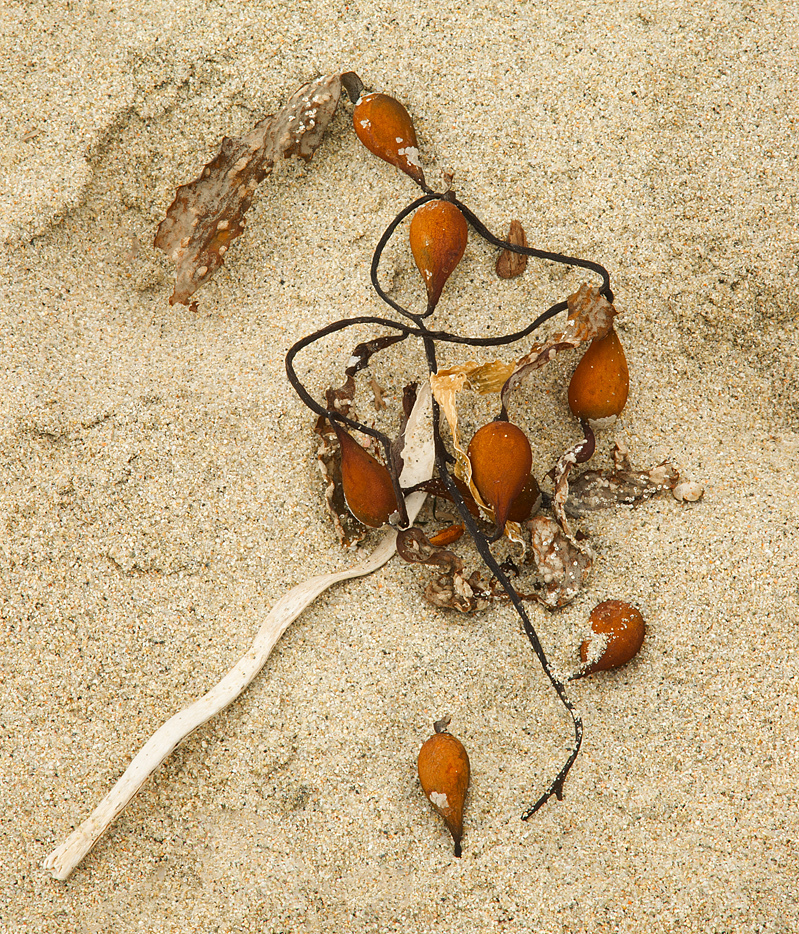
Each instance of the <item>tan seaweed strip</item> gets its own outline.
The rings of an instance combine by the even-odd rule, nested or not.
[[[388,562],[396,551],[396,531],[390,530],[371,555],[351,568],[335,573],[315,576],[293,588],[276,603],[261,626],[250,649],[217,685],[189,706],[178,712],[159,728],[140,750],[119,780],[87,819],[47,856],[42,867],[56,879],[66,880],[136,794],[147,779],[188,736],[239,697],[262,669],[276,643],[291,623],[323,592],[333,584],[373,573]],[[403,455],[406,466],[401,478],[403,485],[408,487],[429,478],[432,473],[433,455],[432,431],[429,418],[429,383],[421,390],[406,430],[406,445]],[[425,499],[425,493],[412,493],[405,501],[410,522],[415,519]]]

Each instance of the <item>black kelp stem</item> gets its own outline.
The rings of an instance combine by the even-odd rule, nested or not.
[[[566,692],[564,685],[553,671],[534,627],[517,592],[491,552],[489,542],[480,530],[447,468],[446,450],[440,432],[440,410],[437,400],[432,396],[432,407],[434,438],[437,470],[453,500],[456,507],[483,560],[508,595],[521,620],[527,637],[545,673],[555,689],[561,702],[572,717],[575,735],[574,746],[566,762],[546,791],[521,817],[526,821],[554,794],[558,800],[562,799],[565,779],[579,752],[583,734],[582,721]],[[437,372],[435,345],[431,337],[425,337],[424,344],[430,374]]]
[[[298,340],[288,351],[285,362],[288,380],[306,406],[319,415],[328,418],[332,417],[340,422],[378,439],[382,440],[385,436],[377,430],[369,428],[339,413],[327,409],[314,399],[297,376],[293,361],[299,352],[324,337],[353,326],[363,324],[371,324],[399,331],[404,339],[411,335],[426,339],[477,346],[497,346],[515,341],[529,334],[547,320],[566,308],[566,302],[561,302],[553,306],[533,321],[529,326],[514,334],[498,338],[471,338],[440,331],[430,331],[420,321],[417,327],[373,315],[359,316],[336,321]],[[407,313],[414,321],[418,317]]]
[[[305,404],[319,415],[347,425],[380,441],[384,448],[386,464],[390,472],[400,512],[400,525],[403,529],[409,525],[396,466],[391,455],[391,441],[385,434],[318,404],[301,383],[294,368],[294,360],[299,351],[324,337],[357,324],[374,324],[400,332],[400,341],[412,335],[423,338],[429,373],[437,373],[435,341],[478,346],[498,346],[515,342],[530,334],[546,321],[567,308],[567,302],[557,302],[519,332],[499,337],[465,337],[448,332],[429,330],[423,321],[433,310],[415,315],[390,298],[380,286],[378,275],[380,260],[385,247],[401,222],[416,209],[432,200],[448,200],[459,208],[478,235],[494,246],[532,257],[589,270],[602,278],[601,294],[609,301],[613,301],[609,272],[598,263],[561,254],[513,244],[493,235],[479,218],[450,191],[442,194],[428,192],[400,211],[381,236],[373,255],[370,273],[372,285],[383,301],[414,324],[407,325],[376,316],[361,316],[335,322],[303,338],[292,346],[286,357],[286,368],[289,381]],[[564,782],[580,750],[583,733],[582,721],[566,692],[564,685],[553,671],[532,623],[517,592],[490,550],[490,542],[479,529],[446,465],[451,461],[441,435],[440,406],[433,396],[432,410],[436,465],[439,475],[450,495],[483,560],[507,594],[521,620],[525,633],[540,664],[573,722],[575,742],[566,762],[545,792],[521,817],[526,821],[553,795],[562,800]],[[586,456],[593,452],[593,435],[586,429]]]
[[[427,336],[436,341],[486,347],[500,346],[515,342],[527,336],[548,320],[567,308],[567,303],[565,301],[556,303],[536,318],[530,325],[515,333],[497,338],[489,337],[482,338],[470,337],[464,337],[444,331],[426,331]]]
[[[400,331],[406,337],[417,331],[413,328],[384,318],[373,316],[360,316],[352,318],[338,320],[300,339],[289,350],[286,356],[285,363],[288,380],[306,406],[320,416],[338,421],[381,441],[388,438],[384,434],[349,418],[338,412],[328,409],[317,402],[307,390],[297,375],[294,366],[294,359],[300,351],[321,339],[336,332],[358,324],[374,324]]]
[[[471,210],[453,195],[450,200],[458,207],[478,234],[494,246],[517,253],[566,265],[587,269],[596,273],[602,278],[601,294],[611,303],[614,297],[611,289],[609,272],[602,265],[592,261],[538,249],[509,243],[495,236]]]

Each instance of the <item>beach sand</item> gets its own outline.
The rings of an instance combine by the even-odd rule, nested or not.
[[[2,602],[0,928],[4,932],[542,932],[785,934],[799,929],[797,847],[799,418],[797,321],[799,24],[795,3],[476,2],[441,8],[411,0],[342,4],[144,1],[130,3],[7,2],[2,11],[0,193]],[[359,145],[344,100],[312,164],[286,167],[264,183],[224,267],[197,295],[199,310],[169,306],[173,268],[151,241],[177,186],[195,178],[226,135],[242,134],[315,74],[348,71],[401,99],[413,116],[430,184],[451,171],[458,195],[497,233],[518,217],[532,246],[598,260],[610,270],[633,385],[621,422],[600,437],[599,465],[620,437],[640,468],[668,459],[706,491],[697,504],[662,497],[581,520],[598,557],[585,593],[554,615],[531,603],[531,618],[557,668],[572,670],[589,609],[609,597],[636,603],[647,621],[647,641],[628,667],[569,685],[586,737],[560,802],[551,800],[526,824],[519,817],[560,769],[572,742],[571,725],[507,604],[469,617],[433,609],[422,598],[427,571],[394,560],[376,575],[331,589],[291,626],[249,691],[176,750],[66,883],[41,869],[46,855],[88,815],[161,722],[217,682],[245,651],[273,602],[308,575],[351,565],[325,515],[310,414],[288,385],[282,360],[293,341],[332,320],[386,309],[369,288],[369,259],[383,228],[417,194],[412,182]],[[442,326],[475,334],[513,331],[576,288],[582,277],[533,260],[522,279],[501,283],[492,272],[496,252],[473,237],[435,316]],[[416,753],[443,714],[472,757],[462,859],[418,787]],[[540,475],[578,435],[564,398],[575,355],[564,354],[514,398],[511,416],[530,432]],[[387,391],[386,424],[398,422],[403,383],[425,372],[420,348],[404,343],[375,358],[371,373]],[[362,328],[313,347],[300,360],[312,392],[337,384]],[[382,273],[400,297],[420,295],[413,261],[399,240]],[[464,400],[464,435],[492,413],[484,400]],[[467,355],[442,350],[442,364]]]

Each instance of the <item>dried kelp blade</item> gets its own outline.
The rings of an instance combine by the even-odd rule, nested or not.
[[[458,366],[442,369],[431,375],[430,381],[433,394],[440,407],[450,429],[456,460],[454,472],[456,476],[469,486],[472,496],[479,506],[486,508],[471,480],[471,467],[466,450],[463,448],[460,438],[457,405],[457,395],[469,382],[469,375],[478,365],[471,362]]]
[[[454,609],[462,613],[478,612],[487,608],[493,596],[491,592],[484,587],[480,573],[476,571],[467,579],[462,572],[449,573],[438,576],[429,582],[425,589],[425,598],[431,605],[441,609]]]
[[[480,573],[475,572],[467,579],[463,572],[463,561],[453,552],[432,545],[422,530],[417,527],[412,527],[397,533],[397,553],[405,561],[440,567],[444,572],[428,583],[425,592],[425,599],[434,606],[445,609],[454,609],[463,613],[475,612],[486,608],[489,604],[492,594],[482,586]]]
[[[583,588],[593,563],[593,558],[588,550],[580,547],[564,531],[554,519],[537,514],[527,523],[531,533],[531,546],[536,566],[544,584],[544,590],[535,593],[536,599],[545,606],[552,609],[564,606],[573,601]]]
[[[307,162],[312,158],[336,109],[340,95],[341,83],[338,74],[316,78],[298,89],[280,112],[261,121],[245,136],[238,138],[225,138],[217,155],[208,163],[195,181],[180,187],[155,236],[154,245],[165,253],[176,265],[176,285],[169,302],[189,305],[191,297],[221,266],[231,242],[244,230],[244,215],[251,205],[256,188],[279,159],[298,156]]]
[[[429,381],[425,381],[414,393],[412,409],[404,424],[400,435],[403,465],[399,477],[402,488],[407,489],[420,485],[432,476],[435,459],[435,447],[432,410],[431,390]],[[411,394],[406,394],[406,401],[410,402]]]
[[[614,466],[612,470],[588,470],[570,482],[564,504],[565,512],[574,517],[578,517],[619,504],[631,504],[675,488],[680,481],[680,474],[674,466],[665,462],[647,470],[636,470],[632,468],[626,446],[617,441],[613,452]]]
[[[495,268],[497,276],[502,279],[508,279],[515,278],[523,274],[528,264],[528,256],[504,249],[497,259]],[[514,219],[510,223],[506,241],[514,245],[527,248],[528,244],[525,232],[520,222]]]
[[[587,436],[576,443],[562,455],[554,469],[554,477],[555,487],[552,499],[552,507],[556,519],[571,544],[579,550],[587,552],[587,546],[577,541],[568,524],[565,505],[568,498],[570,489],[569,478],[573,467],[578,463],[582,463],[593,454],[595,441],[593,433],[590,428],[586,427]]]
[[[568,317],[565,327],[542,344],[536,344],[513,365],[498,360],[480,364],[473,361],[441,370],[432,376],[431,383],[435,397],[444,410],[452,428],[451,414],[458,391],[469,389],[484,394],[501,391],[502,401],[506,402],[509,392],[531,373],[545,365],[561,351],[574,348],[585,342],[607,334],[619,312],[597,289],[585,283],[567,299]]]
[[[354,376],[361,370],[367,367],[372,356],[376,353],[405,339],[408,335],[400,333],[395,335],[386,335],[364,342],[359,343],[353,350],[345,370],[345,375]]]
[[[499,392],[515,368],[514,364],[507,363],[500,360],[495,360],[479,364],[473,361],[439,370],[433,377],[432,383],[435,395],[440,390],[450,389],[449,381],[455,393],[467,388],[479,394],[487,394]]]
[[[314,430],[320,439],[317,456],[320,471],[325,480],[325,505],[340,542],[346,547],[357,544],[365,538],[367,530],[352,514],[348,508],[344,497],[341,470],[341,452],[338,439],[328,419],[321,416],[317,421]],[[329,410],[354,417],[353,405],[356,386],[354,376],[348,375],[344,384],[337,389],[329,388],[326,392],[326,405]]]
[[[404,560],[410,563],[419,563],[437,566],[449,571],[453,569],[462,570],[463,564],[460,558],[452,552],[432,545],[423,531],[417,527],[412,527],[398,532],[397,543],[397,554]]]

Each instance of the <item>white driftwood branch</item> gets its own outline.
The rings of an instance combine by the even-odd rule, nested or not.
[[[47,856],[42,867],[56,879],[66,880],[138,791],[149,776],[189,735],[230,704],[247,688],[265,664],[273,648],[287,627],[325,590],[336,583],[372,573],[388,562],[395,552],[396,531],[390,530],[371,555],[348,570],[313,577],[292,589],[277,602],[260,628],[250,649],[217,685],[196,701],[170,718],[142,747],[119,780],[87,819]],[[406,430],[405,466],[401,479],[406,488],[429,477],[432,473],[433,451],[429,419],[430,399],[427,383],[422,389]],[[426,494],[414,493],[405,500],[409,517],[412,522],[421,508]]]

